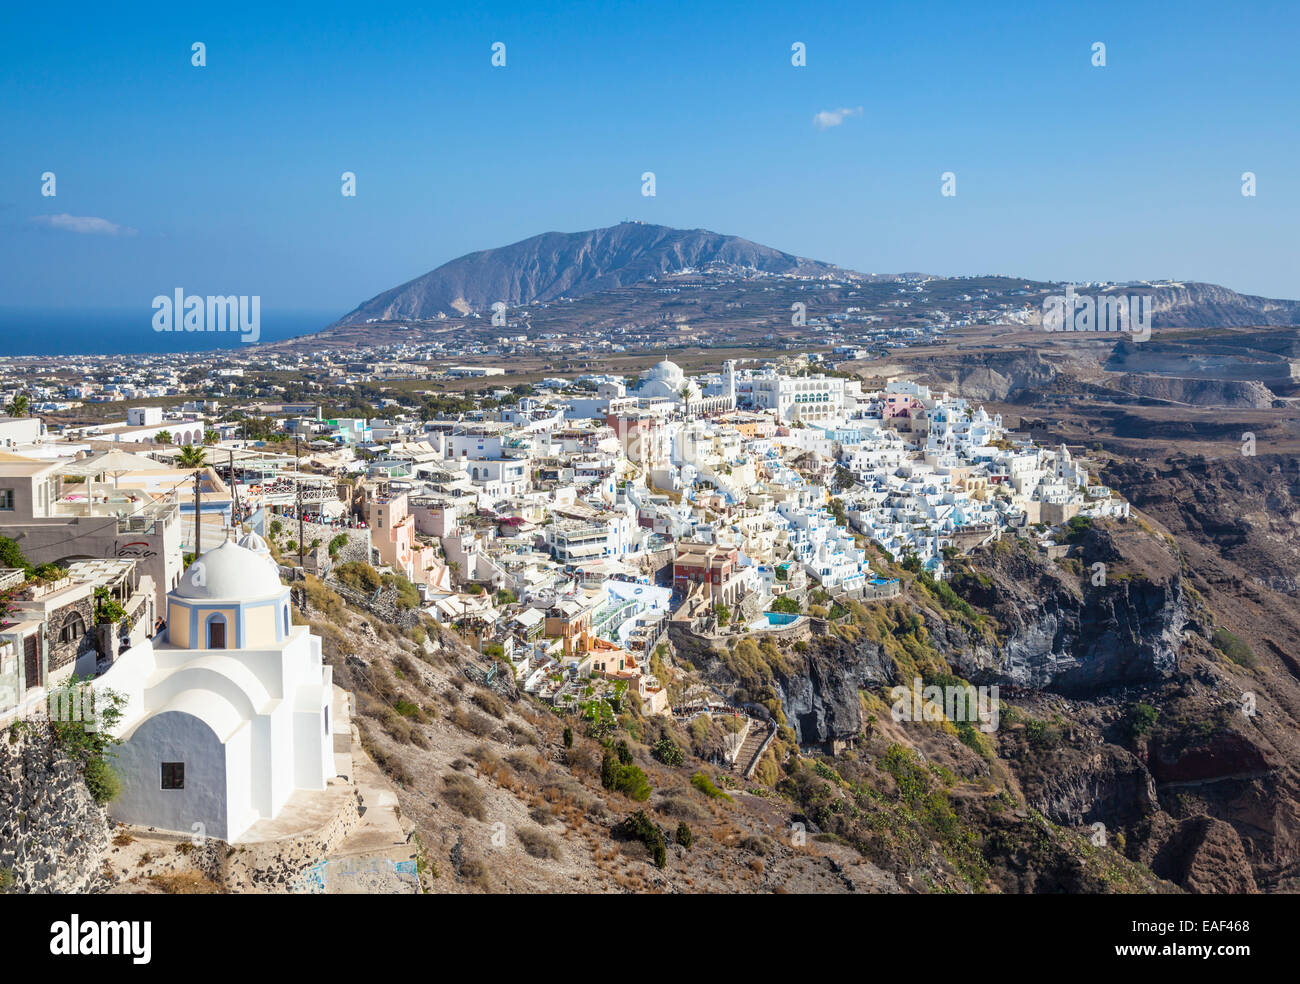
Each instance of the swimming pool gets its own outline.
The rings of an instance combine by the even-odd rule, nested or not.
[[[797,620],[800,616],[796,614],[769,611],[765,613],[768,622],[770,626],[781,626],[788,625]]]

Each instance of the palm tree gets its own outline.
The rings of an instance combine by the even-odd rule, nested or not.
[[[164,430],[157,432],[154,436],[154,442],[162,444],[170,444],[172,441],[172,435],[169,431]]]
[[[219,442],[221,436],[219,431],[210,428],[204,430],[203,437],[203,443],[206,445],[212,445]]]
[[[185,445],[181,450],[178,459],[180,466],[184,468],[197,468],[202,466],[205,461],[206,453],[202,447],[197,447],[193,445]]]
[[[15,418],[26,417],[30,406],[28,397],[24,394],[18,392],[4,410],[11,417]]]

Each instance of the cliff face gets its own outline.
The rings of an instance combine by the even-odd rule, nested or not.
[[[834,739],[852,737],[863,729],[859,690],[893,685],[896,670],[879,645],[872,643],[852,645],[837,637],[828,637],[821,646],[811,647],[791,673],[777,673],[778,691],[785,716],[800,745],[806,746],[826,743]]]
[[[991,644],[942,619],[928,618],[926,623],[953,667],[976,682],[1053,690],[1066,695],[1087,696],[1109,688],[1150,683],[1169,675],[1177,667],[1183,636],[1193,619],[1176,558],[1171,554],[1152,556],[1154,563],[1132,570],[1119,565],[1120,551],[1111,533],[1093,530],[1080,545],[1074,561],[1083,576],[1078,577],[1022,547],[1005,541],[977,552],[973,559],[981,578],[959,578],[957,586],[973,604],[984,609],[997,623],[997,643]]]
[[[947,354],[913,361],[913,366],[930,383],[974,401],[1001,401],[1009,399],[1022,390],[1046,387],[1059,376],[1059,369],[1035,350],[1010,352],[983,352],[976,354]]]
[[[12,880],[11,890],[21,893],[81,893],[101,888],[101,865],[108,847],[108,822],[105,812],[94,800],[74,763],[61,752],[45,733],[12,731],[0,736],[0,875]]]

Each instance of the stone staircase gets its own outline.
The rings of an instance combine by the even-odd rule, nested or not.
[[[750,775],[760,753],[765,747],[770,734],[769,729],[760,722],[753,721],[733,763],[732,769],[746,778]]]

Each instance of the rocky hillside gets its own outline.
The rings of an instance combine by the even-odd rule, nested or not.
[[[900,723],[892,720],[883,687],[917,671],[945,673],[948,665],[929,642],[928,622],[909,601],[870,610],[856,605],[851,622],[826,628],[814,639],[763,640],[735,636],[715,650],[700,646],[656,653],[655,668],[676,698],[706,682],[725,689],[738,711],[776,722],[777,733],[748,780],[727,766],[722,756],[734,718],[727,714],[682,721],[645,715],[629,700],[601,724],[582,714],[560,715],[519,692],[510,676],[445,630],[426,625],[403,631],[369,614],[346,608],[326,585],[310,585],[305,608],[342,685],[358,694],[358,720],[367,749],[397,785],[402,812],[414,822],[425,854],[426,889],[435,892],[521,891],[834,892],[1176,891],[1176,887],[1111,845],[1097,846],[1071,816],[1055,821],[1022,793],[995,740],[962,732],[951,722]],[[818,746],[839,739],[834,756]]]
[[[1178,284],[1157,286],[1153,291],[1153,326],[1158,329],[1171,328],[1220,327],[1266,325],[1300,325],[1300,301],[1271,299],[1253,295],[1245,295],[1221,286],[1205,283],[1189,282]]]
[[[343,317],[337,324],[355,324],[370,320],[422,319],[488,312],[497,301],[513,305],[577,297],[652,279],[690,268],[745,269],[770,273],[849,276],[848,272],[826,263],[805,259],[739,238],[699,229],[683,230],[636,222],[625,222],[616,226],[576,233],[549,232],[506,246],[467,254],[413,280],[377,295]]]
[[[763,636],[679,624],[651,663],[677,706],[704,691],[730,703],[726,712],[681,719],[645,715],[635,700],[615,700],[599,712],[560,713],[520,692],[508,666],[478,652],[452,631],[395,612],[310,578],[295,592],[296,618],[313,626],[338,683],[354,693],[362,745],[396,788],[401,815],[413,825],[423,888],[430,892],[1274,892],[1300,889],[1300,752],[1299,620],[1283,614],[1285,597],[1241,579],[1228,542],[1240,528],[1215,520],[1217,504],[1164,506],[1165,516],[1071,527],[1069,553],[1054,560],[1013,536],[952,560],[953,576],[943,583],[873,548],[872,566],[904,581],[904,593],[888,601],[840,604],[813,589],[798,630]],[[4,755],[0,789],[28,828],[2,831],[0,852],[21,837],[27,855],[1,854],[0,863],[29,881],[41,876],[43,831],[71,821],[84,827],[78,877],[89,878],[104,847],[102,811],[65,808],[87,798],[76,774],[39,749],[20,746]],[[1185,465],[1224,482],[1253,480],[1279,509],[1295,475],[1260,462],[1260,474],[1225,478],[1211,464]],[[723,754],[746,717],[754,729],[752,773],[732,770]],[[998,701],[973,718],[943,694],[997,686]],[[1106,480],[1161,490],[1162,476],[1123,473]],[[1162,527],[1178,523],[1185,549]],[[940,690],[911,695],[914,681]],[[1265,538],[1240,558],[1260,557]],[[232,882],[199,880],[208,891]]]

